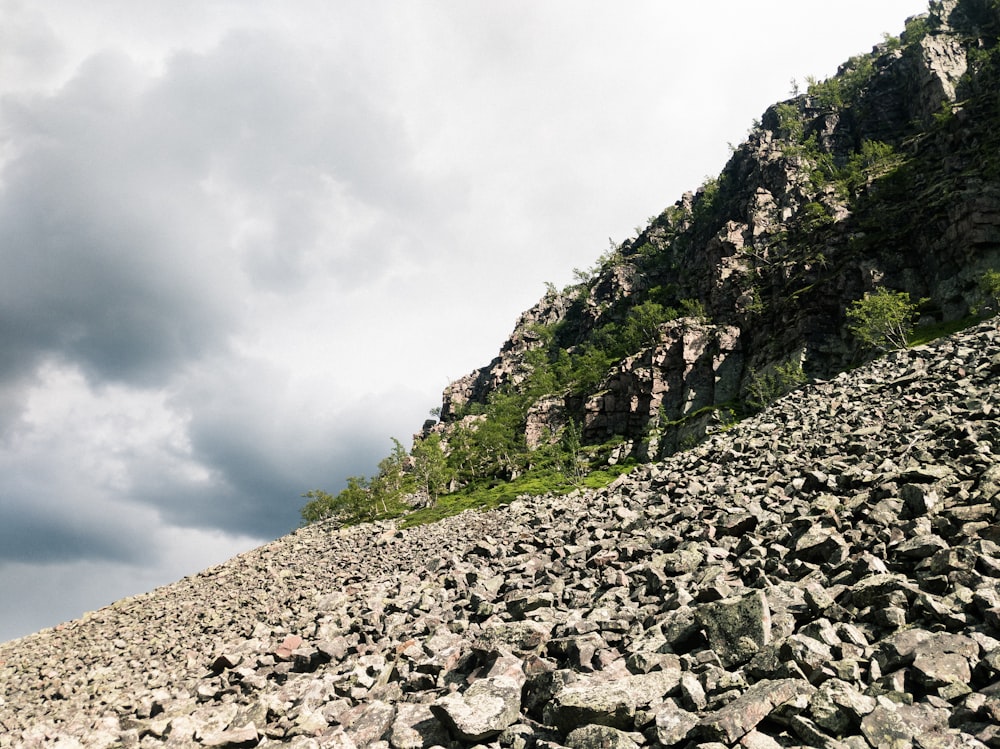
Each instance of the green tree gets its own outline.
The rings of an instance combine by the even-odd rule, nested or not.
[[[582,454],[582,430],[576,420],[571,419],[562,431],[559,442],[561,463],[560,469],[563,474],[576,484],[580,482],[586,473],[587,466]]]
[[[895,292],[884,288],[872,293],[868,293],[861,299],[854,301],[851,308],[846,312],[849,321],[849,330],[865,345],[885,351],[906,347],[909,334],[913,326],[912,320],[918,305],[912,302],[907,292]]]
[[[377,511],[378,505],[381,504],[382,512],[386,514],[398,511],[400,503],[400,497],[404,490],[404,481],[409,460],[406,450],[398,439],[392,438],[394,446],[390,455],[382,459],[378,464],[379,472],[371,481],[369,489],[371,496],[371,500]]]
[[[693,318],[704,323],[709,321],[708,314],[703,302],[697,299],[688,298],[680,300],[680,315]]]
[[[480,475],[513,479],[518,475],[527,451],[523,431],[527,405],[523,396],[517,393],[495,392],[490,395],[485,422],[481,423],[475,431],[475,445],[480,455],[483,469]]]
[[[418,488],[426,493],[432,504],[447,488],[453,475],[448,466],[447,459],[441,443],[441,436],[435,433],[429,435],[425,438],[415,441],[411,454],[413,461],[413,474],[416,479]]]
[[[332,518],[344,524],[355,523],[374,518],[375,513],[368,481],[366,477],[352,476],[347,479],[347,487],[335,496],[321,490],[310,490],[301,496],[310,500],[301,510],[300,513],[305,523],[309,523]]]
[[[660,325],[677,317],[677,311],[667,308],[656,302],[648,300],[632,307],[629,311],[619,339],[627,356],[647,346],[654,344],[658,340]]]
[[[335,516],[336,498],[332,495],[322,490],[314,489],[303,494],[302,497],[310,500],[299,510],[304,524],[315,523]]]

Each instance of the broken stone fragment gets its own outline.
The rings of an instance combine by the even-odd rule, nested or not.
[[[631,728],[636,709],[635,696],[622,681],[607,683],[591,683],[577,684],[560,689],[544,707],[543,716],[545,723],[554,727],[565,734],[582,725],[597,724],[623,729]]]
[[[698,606],[696,610],[696,621],[705,632],[711,648],[719,657],[723,665],[729,667],[746,663],[764,646],[771,641],[771,626],[770,611],[763,591],[756,591],[745,596],[729,598]]]
[[[289,660],[295,650],[301,646],[303,642],[303,638],[297,635],[290,634],[286,636],[274,651],[275,657],[282,660]]]
[[[733,744],[771,714],[777,707],[799,696],[809,696],[816,690],[808,682],[798,679],[762,680],[748,688],[742,695],[715,712],[702,718],[692,730],[692,735],[711,740],[718,740]]]
[[[565,745],[571,749],[638,749],[639,745],[626,733],[618,729],[602,725],[585,725],[571,731],[565,739]]]
[[[940,501],[936,491],[923,484],[911,483],[900,486],[900,495],[911,515],[917,517],[931,513],[938,505]]]
[[[239,728],[232,728],[198,735],[197,739],[202,746],[212,747],[239,746],[239,745],[254,744],[259,740],[260,736],[255,725],[251,723]]]
[[[380,741],[385,737],[393,723],[396,711],[394,706],[385,702],[376,700],[369,704],[360,706],[361,709],[352,715],[349,725],[345,725],[345,733],[359,749]]]
[[[667,699],[655,711],[655,734],[657,741],[665,747],[673,747],[685,740],[689,732],[699,722],[696,714],[683,709],[673,699]]]
[[[819,727],[836,735],[841,735],[851,728],[857,728],[864,717],[876,708],[876,699],[865,695],[853,685],[838,679],[830,679],[822,684],[809,700],[809,715]]]
[[[553,629],[553,624],[534,621],[520,621],[518,622],[496,622],[485,628],[481,634],[472,644],[472,651],[491,657],[495,657],[504,651],[523,656],[540,654],[549,640]]]
[[[881,749],[912,749],[914,734],[902,719],[895,709],[885,704],[881,704],[861,721],[861,732],[872,747],[877,747]]]
[[[442,724],[433,714],[429,705],[418,703],[399,703],[397,707],[397,711],[388,736],[389,744],[395,749],[425,749],[437,745],[446,745],[449,739],[447,732]]]
[[[438,699],[430,706],[433,714],[462,740],[479,742],[494,737],[519,719],[521,706],[521,692],[525,682],[525,675],[520,661],[512,656],[505,656],[497,659],[488,676],[475,682],[463,693],[452,693]]]

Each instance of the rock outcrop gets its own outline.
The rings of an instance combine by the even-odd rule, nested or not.
[[[900,40],[888,41],[844,64],[835,80],[811,84],[807,92],[767,109],[717,179],[688,194],[599,261],[589,276],[560,292],[551,289],[520,321],[494,361],[452,384],[444,393],[438,432],[444,434],[473,405],[485,410],[493,394],[518,390],[534,370],[530,354],[547,348],[553,361],[591,346],[609,352],[636,305],[651,302],[683,312],[684,302],[697,302],[709,325],[698,330],[695,316],[685,317],[687,331],[663,328],[660,340],[608,355],[611,362],[597,382],[565,382],[539,400],[526,421],[525,440],[530,450],[572,421],[583,426],[584,443],[594,446],[622,440],[640,461],[667,455],[707,430],[704,421],[662,430],[662,421],[674,422],[703,406],[724,407],[747,402],[757,376],[789,362],[801,363],[807,375],[826,379],[861,362],[865,356],[849,333],[845,312],[852,302],[881,287],[906,292],[913,300],[926,299],[924,321],[944,322],[966,317],[977,304],[977,280],[985,270],[1000,267],[1000,191],[995,93],[1000,77],[1000,9],[982,0],[932,1],[928,15],[910,20]]]
[[[605,489],[562,497],[524,498],[501,510],[459,515],[436,524],[402,531],[387,523],[343,529],[320,523],[170,586],[126,600],[51,630],[0,645],[0,747],[276,746],[399,749],[476,746],[510,749],[681,747],[994,747],[1000,735],[1000,318],[950,338],[898,353],[790,394],[765,411],[681,454],[622,477]]]

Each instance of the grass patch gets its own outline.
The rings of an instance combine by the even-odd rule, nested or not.
[[[433,506],[414,511],[404,516],[398,524],[402,529],[434,522],[470,509],[482,511],[493,509],[510,503],[522,495],[540,496],[547,494],[564,495],[581,488],[598,489],[609,484],[619,476],[635,467],[635,463],[630,462],[592,471],[576,482],[558,472],[533,472],[512,481],[498,482],[489,486],[467,487],[451,494],[440,496]]]
[[[908,337],[907,345],[911,347],[922,345],[942,337],[958,332],[981,322],[984,318],[974,315],[960,319],[944,322],[918,326],[913,329]]]

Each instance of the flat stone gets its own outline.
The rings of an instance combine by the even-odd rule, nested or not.
[[[303,638],[297,635],[291,634],[286,636],[275,650],[274,655],[278,658],[284,660],[288,660],[292,657],[292,653],[304,643]]]
[[[613,727],[601,725],[586,725],[575,729],[567,735],[564,744],[571,749],[638,749],[639,745],[626,733]]]
[[[433,746],[447,744],[449,739],[447,731],[440,721],[433,715],[430,705],[419,703],[398,703],[396,715],[389,732],[388,740],[393,749],[428,749]]]
[[[582,725],[591,724],[605,725],[622,729],[631,728],[636,708],[636,696],[625,683],[616,682],[603,684],[599,683],[565,687],[556,693],[545,707],[544,714],[545,722],[566,733]]]
[[[380,741],[385,737],[393,723],[396,711],[392,704],[376,700],[364,706],[345,729],[347,735],[359,749]]]
[[[862,720],[860,728],[864,736],[872,746],[881,749],[912,749],[914,734],[896,711],[883,706],[878,706]]]
[[[694,735],[711,740],[720,740],[733,744],[771,714],[780,705],[797,697],[811,695],[816,689],[803,679],[790,679],[763,680],[752,685],[743,694],[717,711],[700,719],[693,731]]]
[[[225,730],[199,735],[198,740],[201,745],[211,747],[232,746],[248,744],[254,744],[259,740],[260,736],[255,725],[251,724],[238,728],[230,728]]]

